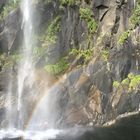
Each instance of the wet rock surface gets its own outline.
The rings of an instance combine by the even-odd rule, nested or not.
[[[110,126],[104,127],[82,127],[78,126],[76,127],[63,130],[61,133],[54,136],[56,138],[47,138],[43,137],[43,140],[48,140],[46,139],[53,140],[89,140],[113,140],[111,139],[118,140],[139,140],[140,138],[139,130],[140,128],[140,115],[138,114],[136,115],[135,115],[120,119],[121,120],[116,121],[116,123]],[[26,138],[24,139],[24,137],[10,138],[6,138],[6,136],[1,140],[20,140],[22,139],[27,140]],[[32,140],[33,137],[32,136],[27,139],[30,140]],[[37,137],[41,139],[42,136],[40,135]]]

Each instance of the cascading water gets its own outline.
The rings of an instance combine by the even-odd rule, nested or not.
[[[19,117],[18,122],[19,120],[18,127],[19,128],[23,127],[24,124],[22,124],[24,119],[24,113],[27,113],[25,112],[24,111],[24,105],[22,99],[22,95],[24,91],[24,87],[31,87],[33,83],[34,79],[33,73],[34,65],[33,67],[32,52],[33,44],[32,40],[33,32],[32,16],[31,17],[32,11],[32,6],[31,1],[27,0],[23,0],[22,3],[21,8],[23,15],[23,21],[22,26],[24,34],[24,39],[23,46],[21,50],[23,57],[24,60],[23,63],[20,64],[18,70],[18,99],[17,108]]]
[[[26,101],[22,99],[24,98],[23,97],[25,92],[25,88],[31,89],[32,86],[34,82],[34,68],[33,59],[32,55],[34,42],[32,40],[34,30],[32,22],[32,2],[28,0],[22,0],[21,3],[21,12],[23,16],[22,23],[22,28],[21,26],[23,33],[23,41],[20,50],[20,54],[22,58],[22,60],[18,65],[17,79],[16,80],[17,82],[16,86],[16,90],[13,91],[13,78],[9,78],[10,80],[8,94],[8,99],[7,99],[9,103],[7,111],[7,117],[9,124],[8,123],[8,128],[24,129],[25,120],[27,115]],[[12,100],[11,102],[13,96],[14,97],[16,98],[16,102],[13,106]],[[12,71],[11,74],[12,76]]]
[[[30,113],[32,109],[30,109],[30,105],[33,101],[31,99],[27,99],[30,98],[30,94],[34,94],[38,93],[33,89],[35,87],[33,87],[35,83],[34,66],[34,58],[33,54],[35,45],[36,43],[33,37],[35,34],[35,30],[33,22],[34,17],[35,8],[33,4],[33,1],[29,0],[22,0],[21,3],[21,12],[23,17],[22,22],[21,30],[23,31],[23,41],[19,52],[22,57],[22,59],[18,65],[17,76],[15,80],[12,76],[9,79],[10,79],[8,92],[8,96],[7,101],[8,99],[8,105],[7,109],[6,118],[8,121],[7,131],[0,131],[0,137],[4,135],[11,137],[16,137],[21,136],[25,138],[26,139],[34,139],[32,140],[39,139],[44,138],[42,137],[49,138],[47,137],[52,138],[60,132],[61,131],[57,130],[47,128],[47,129],[41,126],[37,127],[34,127],[34,124],[38,124],[43,123],[40,119],[38,120],[33,121],[33,125],[32,123],[25,129],[26,126],[30,117]],[[13,80],[17,81],[16,86],[16,89],[13,90],[14,86],[15,87]],[[13,105],[12,99],[13,95],[14,97],[16,96],[15,102]],[[45,113],[44,111],[44,117],[48,114],[47,109]],[[47,102],[48,108],[49,110],[49,106]],[[46,122],[46,119],[42,120]],[[32,134],[32,133],[34,133],[34,138]],[[45,135],[43,134],[45,131]],[[12,72],[10,74],[12,75]],[[47,100],[49,100],[48,97]],[[43,130],[41,129],[44,128]]]

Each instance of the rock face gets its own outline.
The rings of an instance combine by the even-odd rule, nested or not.
[[[21,22],[21,18],[19,9],[18,9],[14,11],[11,11],[9,15],[7,16],[5,20],[1,22],[1,35],[0,37],[1,43],[0,47],[1,45],[1,51],[7,53],[9,53],[16,49],[17,49],[18,43],[19,45],[20,38]]]
[[[80,2],[80,4],[62,4],[56,0],[53,1],[44,5],[43,1],[37,3],[36,7],[38,8],[37,17],[36,28],[41,27],[37,30],[41,34],[57,16],[61,16],[60,27],[61,25],[61,30],[57,35],[57,39],[55,43],[48,46],[45,59],[48,57],[50,62],[54,63],[64,56],[68,56],[71,49],[79,49],[87,50],[90,48],[94,48],[93,54],[89,61],[84,66],[80,58],[82,66],[74,63],[74,67],[69,68],[64,78],[61,78],[65,75],[57,76],[61,79],[58,87],[59,91],[57,96],[59,96],[57,101],[58,113],[55,109],[57,115],[61,118],[56,117],[54,120],[58,126],[72,126],[77,124],[84,125],[101,125],[112,119],[114,119],[118,116],[127,112],[137,111],[139,109],[140,97],[140,93],[139,88],[133,90],[129,90],[128,87],[121,87],[117,88],[113,86],[114,81],[120,82],[127,78],[130,72],[137,75],[140,73],[140,40],[139,36],[140,27],[138,23],[135,28],[131,29],[130,35],[124,39],[124,42],[120,44],[118,43],[121,37],[130,27],[130,18],[133,14],[133,10],[139,2],[127,0],[84,0]],[[18,48],[22,37],[21,20],[21,14],[19,9],[11,12],[0,25],[0,47],[2,52],[10,53]],[[79,11],[80,8],[90,8],[93,13],[92,16],[99,26],[94,33],[89,35],[88,23],[82,20]],[[77,57],[73,58],[70,58],[70,65]],[[139,87],[139,82],[137,86]],[[105,53],[105,56],[102,54]],[[2,87],[3,89],[3,82]]]

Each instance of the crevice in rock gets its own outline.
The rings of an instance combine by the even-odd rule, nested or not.
[[[110,7],[104,5],[100,5],[95,8],[100,9],[105,9]]]
[[[119,7],[122,7],[125,3],[126,5],[126,0],[116,0],[116,4],[117,3]]]
[[[112,35],[117,33],[119,28],[120,22],[120,20],[121,8],[117,7],[116,10],[116,14],[115,23],[113,27],[112,28],[111,33]]]
[[[88,4],[92,3],[91,2],[91,0],[83,0]]]
[[[100,23],[102,21],[109,10],[107,8],[106,10],[103,14],[100,19]]]

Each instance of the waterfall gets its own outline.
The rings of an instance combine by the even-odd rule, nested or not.
[[[33,12],[32,1],[28,0],[22,0],[21,3],[21,12],[23,17],[22,22],[21,30],[23,31],[23,40],[21,43],[20,49],[19,51],[22,58],[22,60],[18,65],[17,75],[17,79],[15,79],[13,80],[12,76],[10,76],[9,81],[8,98],[7,96],[8,104],[6,118],[8,122],[8,126],[7,127],[11,129],[11,128],[22,129],[24,128],[26,117],[27,119],[27,109],[28,111],[27,105],[28,105],[26,100],[23,98],[25,98],[24,93],[28,98],[30,92],[32,92],[31,89],[34,83],[34,72],[33,55],[32,57],[33,50],[33,46],[35,46],[35,43],[32,38],[33,38],[34,31],[33,22],[33,16],[32,18]],[[15,101],[15,103],[13,105],[12,98],[12,97],[16,98]],[[15,88],[15,86],[13,86],[16,83],[16,87],[17,88],[13,90],[13,87]],[[29,89],[29,92],[26,92],[25,89]],[[12,72],[9,74],[12,75]]]
[[[13,127],[13,123],[12,110],[12,78],[13,77],[9,76],[9,79],[10,83],[9,81],[8,91],[7,102],[8,100],[7,106],[7,110],[6,117],[8,121],[8,125],[10,125],[7,127],[12,128]],[[10,72],[10,74],[11,74],[11,73]]]
[[[26,128],[28,130],[44,130],[52,128],[54,128],[55,124],[55,121],[58,117],[56,112],[59,111],[57,104],[56,105],[57,100],[58,90],[60,93],[58,86],[54,86],[50,91],[47,84],[47,77],[44,78],[46,78],[45,85],[44,89],[40,91],[38,89],[40,88],[35,79],[35,66],[34,49],[36,46],[36,39],[35,41],[33,37],[36,35],[34,19],[35,21],[36,14],[35,16],[36,10],[35,6],[32,0],[22,0],[21,2],[20,11],[21,9],[22,20],[21,29],[23,33],[23,39],[20,46],[18,47],[20,48],[18,53],[19,53],[22,58],[22,59],[18,64],[17,71],[17,75],[10,78],[9,79],[9,85],[8,96],[7,101],[8,99],[9,104],[7,108],[6,120],[8,121],[8,129],[12,129],[23,130]],[[13,97],[15,98],[15,102],[13,104],[12,100],[12,96]],[[12,74],[12,69],[10,74],[11,76]],[[36,99],[34,102],[34,95]],[[37,106],[38,102],[40,104]],[[41,100],[38,98],[42,98]],[[12,78],[14,77],[15,79]],[[40,97],[37,96],[39,95]]]
[[[18,115],[19,116],[18,121],[18,128],[19,128],[23,127],[24,119],[24,113],[27,113],[23,111],[25,110],[24,108],[25,100],[23,104],[22,97],[24,93],[24,88],[25,86],[29,88],[32,86],[34,79],[33,73],[34,71],[34,67],[32,57],[33,44],[32,40],[33,32],[34,28],[33,30],[32,15],[32,5],[31,1],[27,0],[23,0],[21,4],[21,9],[23,16],[23,21],[22,25],[24,35],[24,39],[23,44],[21,51],[24,61],[19,64],[18,73],[18,101],[17,105]]]

